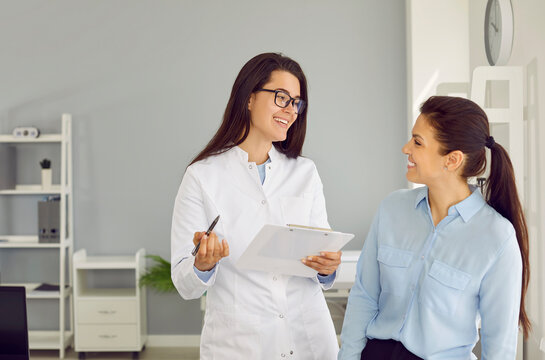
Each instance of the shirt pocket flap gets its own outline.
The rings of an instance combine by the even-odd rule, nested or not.
[[[397,249],[385,246],[380,246],[378,250],[377,260],[380,262],[393,267],[408,267],[413,257],[413,252],[405,250]]]
[[[430,276],[446,286],[460,290],[464,290],[470,281],[471,279],[471,275],[456,269],[436,260],[433,264],[429,272]]]

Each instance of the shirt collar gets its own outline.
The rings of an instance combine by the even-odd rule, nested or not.
[[[452,216],[455,210],[462,218],[464,222],[468,222],[486,203],[482,196],[480,191],[478,187],[474,185],[469,185],[470,191],[472,191],[471,195],[466,198],[460,202],[450,207],[448,212]],[[428,204],[428,187],[424,185],[418,192],[415,201],[415,209],[424,199]]]
[[[486,203],[482,196],[480,191],[478,187],[474,185],[469,185],[472,192],[472,194],[468,197],[459,203],[454,206],[460,214],[464,221],[464,222],[468,222]]]
[[[415,208],[425,199],[427,199],[428,191],[428,190],[427,186],[423,186],[419,188],[415,201]]]

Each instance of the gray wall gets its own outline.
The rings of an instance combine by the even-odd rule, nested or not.
[[[86,248],[89,254],[127,254],[145,246],[148,252],[169,258],[171,213],[175,195],[185,167],[217,129],[235,77],[244,63],[256,54],[267,51],[279,51],[297,60],[306,72],[310,88],[309,124],[304,154],[315,160],[323,181],[331,226],[357,235],[347,249],[360,249],[372,218],[381,199],[394,189],[405,187],[405,158],[399,150],[406,139],[405,6],[403,1],[302,1],[222,1],[41,1],[5,1],[0,3],[0,132],[7,133],[15,126],[34,125],[45,131],[59,131],[60,113],[73,113],[74,150],[75,248]],[[198,301],[184,301],[176,295],[158,295],[150,292],[148,300],[149,334],[198,334],[201,322]],[[15,205],[0,199],[0,216],[6,219]],[[38,252],[26,266],[28,272],[41,266]],[[0,224],[25,231],[26,222],[18,218],[15,225]],[[3,256],[2,272],[17,264]],[[28,253],[9,255],[29,259]]]

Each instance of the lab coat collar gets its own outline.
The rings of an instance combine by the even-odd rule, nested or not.
[[[235,156],[243,162],[246,163],[248,162],[248,153],[238,146],[234,146],[232,151]],[[268,154],[272,164],[273,163],[281,158],[282,154],[275,148],[274,143],[268,153]]]
[[[248,153],[238,146],[234,146],[230,152],[231,152],[239,159],[243,162],[246,163],[248,162]]]
[[[482,196],[480,191],[478,187],[474,185],[469,185],[470,191],[472,191],[472,194],[460,202],[454,205],[449,208],[449,216],[456,210],[460,215],[464,222],[468,222],[486,203]],[[428,187],[424,186],[418,191],[415,202],[415,209],[425,198],[427,203],[428,193]]]
[[[268,153],[269,157],[274,164],[275,159],[276,160],[279,160],[282,155],[283,157],[283,154],[278,151],[273,143],[269,152]]]

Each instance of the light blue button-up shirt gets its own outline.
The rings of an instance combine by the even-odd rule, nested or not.
[[[372,224],[357,265],[356,281],[350,292],[342,332],[339,359],[359,359],[368,338],[400,340],[408,350],[424,359],[468,360],[472,358],[472,350],[478,339],[478,318],[481,317],[482,359],[515,360],[522,278],[522,261],[513,225],[484,201],[478,189],[472,187],[472,194],[461,202],[450,207],[447,215],[438,225],[434,226],[429,206],[427,186],[419,189],[397,191],[388,196],[381,204]]]

